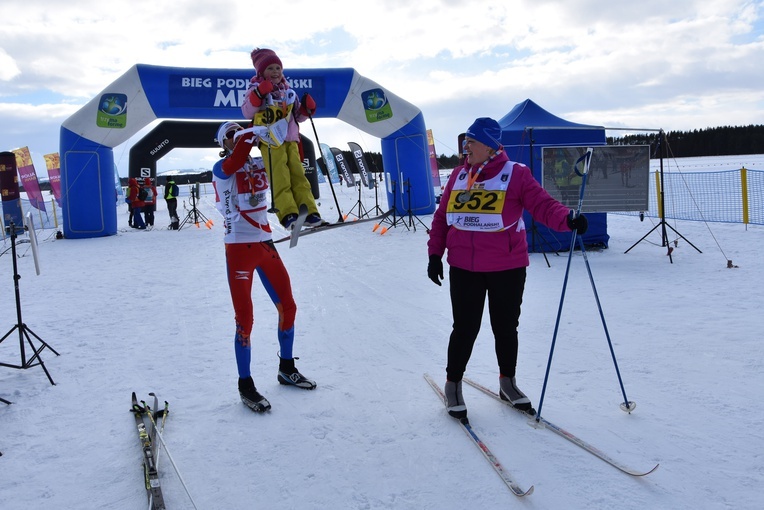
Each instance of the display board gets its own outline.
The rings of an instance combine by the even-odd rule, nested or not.
[[[594,147],[582,207],[582,212],[612,212],[647,211],[649,203],[649,178],[650,162],[648,145],[634,145],[632,146],[602,146]],[[567,206],[573,208],[578,206],[582,178],[583,166],[579,163],[578,174],[575,167],[576,163],[586,151],[587,147],[542,147],[542,164],[543,186],[552,196]]]

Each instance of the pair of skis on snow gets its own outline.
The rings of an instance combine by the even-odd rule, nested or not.
[[[548,429],[597,457],[626,474],[637,477],[648,475],[657,469],[659,465],[658,463],[648,471],[636,471],[627,467],[592,445],[579,438],[566,430],[541,417],[533,416],[512,406],[510,402],[503,400],[498,393],[468,378],[464,378],[463,382],[477,389],[487,395],[506,405],[515,411],[538,422],[539,427]],[[527,489],[522,489],[491,451],[487,445],[479,438],[466,417],[458,421],[465,433],[470,437],[486,459],[515,496],[522,497],[532,494],[534,490],[533,486]],[[443,403],[447,404],[443,390],[428,373],[423,375],[432,388],[440,397]]]
[[[135,392],[132,392],[132,405],[130,411],[133,413],[142,450],[145,486],[149,500],[149,510],[159,510],[166,509],[159,479],[158,462],[159,445],[157,438],[163,431],[167,416],[169,412],[168,404],[165,400],[163,409],[159,410],[158,397],[153,393],[148,394],[153,397],[153,408],[143,400],[139,403]],[[161,425],[157,424],[161,417]]]
[[[375,221],[380,222],[384,220],[392,214],[392,210],[377,216],[361,218],[353,221],[346,221],[334,223],[325,222],[317,226],[309,226],[304,228],[308,211],[306,205],[300,205],[298,216],[292,226],[290,235],[274,240],[274,243],[279,243],[289,241],[291,249],[296,246],[300,237],[331,229]]]
[[[142,400],[139,402],[135,392],[133,392],[131,411],[134,417],[143,455],[143,466],[145,486],[147,493],[149,510],[161,510],[166,509],[159,478],[158,464],[160,443],[164,449],[164,453],[171,463],[188,497],[192,507],[196,509],[196,504],[191,495],[163,438],[164,427],[169,410],[168,402],[164,401],[164,407],[160,410],[158,397],[152,392],[148,394],[153,398],[153,407]]]

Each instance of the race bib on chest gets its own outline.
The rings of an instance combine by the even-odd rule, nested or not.
[[[269,100],[268,104],[261,110],[256,113],[253,120],[256,125],[270,125],[282,119],[288,119],[292,110],[294,102],[291,97],[293,93],[290,89],[283,99]]]
[[[512,225],[505,225],[502,216],[506,198],[506,192],[512,173],[512,165],[505,165],[504,169],[499,174],[492,178],[484,181],[474,183],[471,189],[467,189],[468,172],[464,169],[457,177],[449,198],[446,211],[446,219],[448,224],[462,230],[483,231],[500,231],[508,228]]]
[[[247,211],[260,208],[265,206],[267,201],[267,194],[268,186],[267,175],[264,169],[257,159],[245,163],[245,171],[240,171],[235,173],[238,199],[238,208],[242,211]]]

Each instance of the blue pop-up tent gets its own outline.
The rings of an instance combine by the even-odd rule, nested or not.
[[[580,124],[567,121],[548,112],[528,98],[517,105],[508,113],[498,121],[502,130],[501,141],[511,160],[523,163],[530,167],[534,176],[539,182],[543,182],[542,169],[542,147],[574,146],[591,147],[606,145],[605,127]],[[539,223],[535,223],[526,211],[524,219],[526,224],[529,248],[530,252],[543,252],[569,250],[572,233],[568,232],[556,232]],[[608,239],[606,213],[587,213],[588,231],[582,236],[585,244],[607,247]]]

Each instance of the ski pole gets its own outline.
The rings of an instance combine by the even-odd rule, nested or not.
[[[270,191],[271,199],[271,208],[266,212],[273,213],[277,213],[280,211],[276,208],[275,203],[274,187],[273,178],[273,173],[271,152],[271,148],[270,144],[266,142],[268,155],[268,163]]]
[[[579,236],[579,244],[591,284],[593,292],[609,348],[624,401],[620,404],[620,408],[625,412],[629,413],[636,408],[636,403],[628,400],[622,380],[620,372],[613,347],[607,326],[594,281],[587,254],[585,250],[583,241]]]
[[[166,421],[167,414],[169,413],[169,405],[166,400],[164,403],[164,409],[161,411],[162,419],[159,426],[158,432],[163,433]],[[154,466],[157,471],[159,470],[159,444],[154,445],[153,440],[152,441],[152,445],[155,449],[154,456]],[[159,409],[158,404],[158,398],[156,394],[152,392],[148,395],[153,397],[155,411]],[[149,498],[149,510],[153,510],[153,494],[151,494]]]
[[[327,177],[333,197],[336,206],[339,214],[338,223],[344,222],[344,220],[333,185],[331,178],[327,173]],[[321,146],[317,132],[315,126],[313,119],[312,113],[307,112],[316,140],[316,142],[319,148],[319,152],[323,154],[321,150]]]
[[[541,419],[541,412],[546,389],[560,322],[568,280],[571,262],[577,236],[577,230],[573,230],[571,240],[569,252],[558,309],[546,370],[537,412],[535,420],[538,424]],[[579,193],[579,198],[576,210],[573,217],[577,217],[581,211],[590,162],[591,160],[592,148],[587,148],[586,152],[576,162],[574,166],[576,173],[582,176],[582,184]],[[582,160],[584,163],[584,169],[583,173],[579,172],[577,166]]]
[[[198,509],[198,508],[190,493],[186,484],[164,440],[163,435],[157,428],[156,423],[151,410],[148,405],[146,406],[147,414],[156,432],[156,436],[159,440],[179,479],[194,509]]]

